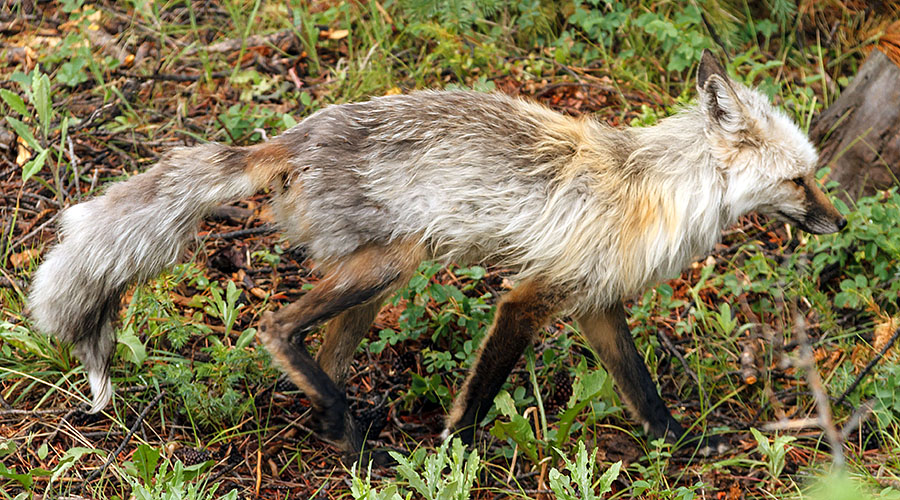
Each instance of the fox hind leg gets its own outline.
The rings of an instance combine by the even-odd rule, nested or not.
[[[362,438],[349,414],[346,396],[332,377],[346,373],[346,368],[338,365],[348,364],[356,345],[349,347],[350,343],[359,341],[365,332],[360,325],[363,319],[374,315],[379,305],[377,301],[399,285],[404,277],[408,278],[421,258],[421,252],[417,246],[396,244],[389,246],[371,247],[357,252],[331,267],[331,272],[298,301],[277,311],[264,314],[259,330],[260,339],[294,384],[304,392],[312,403],[314,424],[321,437],[349,453],[359,453],[363,443]],[[328,333],[321,358],[325,363],[326,370],[309,353],[304,343],[306,335],[324,322],[337,317],[337,324]],[[338,331],[342,325],[352,327],[345,331]]]
[[[445,436],[456,432],[465,443],[473,443],[475,427],[492,406],[494,398],[521,356],[536,334],[558,309],[562,301],[562,295],[548,291],[533,282],[524,282],[509,292],[501,299],[492,325],[488,334],[481,344],[477,357],[468,377],[457,396],[449,416]]]
[[[353,355],[374,321],[383,301],[391,292],[386,292],[369,302],[349,309],[340,314],[326,324],[323,336],[324,340],[317,353],[316,358],[318,363],[336,385],[341,387],[345,385]],[[404,282],[400,278],[395,284],[400,285]],[[394,287],[389,287],[392,292]]]

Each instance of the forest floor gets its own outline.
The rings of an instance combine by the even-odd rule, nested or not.
[[[268,191],[217,209],[201,224],[198,241],[175,268],[127,293],[121,307],[117,352],[112,365],[115,400],[100,414],[85,413],[90,396],[86,376],[70,348],[32,330],[26,291],[43,254],[54,244],[60,211],[148,168],[172,147],[215,141],[244,147],[274,136],[326,105],[423,88],[469,88],[530,98],[571,116],[589,116],[614,126],[649,126],[695,98],[693,76],[703,47],[726,53],[734,77],[771,95],[805,129],[847,84],[870,49],[897,26],[898,8],[883,4],[772,1],[761,7],[728,8],[703,0],[684,9],[647,2],[431,2],[89,1],[29,1],[0,4],[0,205],[0,498],[344,498],[393,487],[428,498],[416,480],[450,490],[470,480],[472,498],[565,498],[552,470],[582,478],[613,498],[859,498],[863,489],[880,498],[900,498],[900,376],[896,351],[900,202],[896,188],[853,204],[837,203],[851,222],[846,232],[818,237],[753,214],[725,232],[712,255],[627,303],[636,342],[664,398],[684,425],[722,438],[729,450],[710,459],[648,439],[631,417],[569,317],[554,319],[520,362],[478,433],[476,474],[467,477],[451,465],[462,458],[440,448],[443,420],[503,292],[513,287],[507,269],[423,264],[409,285],[386,304],[356,356],[347,387],[353,414],[372,429],[370,445],[409,452],[410,467],[355,473],[337,449],[316,438],[308,426],[309,401],[276,370],[255,336],[261,314],[295,301],[320,279],[302,250],[273,231]],[[816,494],[814,479],[829,476],[835,456],[822,427],[836,427],[849,479]],[[808,376],[810,357],[822,379],[832,416],[822,420]],[[322,339],[311,333],[309,347],[314,352]],[[581,442],[595,455],[577,453]]]

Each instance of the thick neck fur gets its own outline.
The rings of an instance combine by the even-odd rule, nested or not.
[[[603,127],[595,127],[594,149],[600,153],[585,150],[583,175],[576,177],[558,191],[557,196],[571,205],[586,183],[593,198],[592,202],[581,204],[579,213],[567,221],[570,229],[562,255],[554,265],[553,276],[570,276],[571,284],[584,299],[574,306],[578,309],[601,307],[635,294],[649,285],[676,275],[694,259],[710,251],[724,228],[736,217],[725,204],[726,183],[714,158],[702,113],[697,108],[690,108],[649,128],[637,128],[619,132]],[[603,154],[608,148],[606,136],[616,133],[626,133],[633,148],[624,164],[605,165]]]

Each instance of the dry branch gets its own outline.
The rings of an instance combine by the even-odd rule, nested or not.
[[[817,369],[814,354],[806,331],[807,327],[806,320],[795,305],[793,308],[794,312],[794,330],[800,349],[800,356],[796,363],[797,367],[805,370],[808,383],[812,391],[816,402],[818,415],[817,419],[819,426],[823,429],[832,452],[832,460],[835,467],[843,467],[845,463],[843,452],[843,441],[834,424],[829,399],[820,375]]]

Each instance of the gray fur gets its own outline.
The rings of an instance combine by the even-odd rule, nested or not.
[[[254,190],[244,178],[223,175],[222,165],[232,166],[244,154],[220,145],[209,145],[171,150],[154,168],[125,182],[113,185],[105,195],[67,209],[61,219],[62,242],[49,253],[35,275],[28,301],[37,329],[55,334],[62,340],[73,343],[90,376],[94,400],[91,412],[99,411],[111,397],[107,364],[115,346],[114,332],[111,324],[118,314],[120,296],[131,283],[148,280],[178,260],[186,243],[192,238],[200,219],[213,208],[224,201],[252,194]]]

